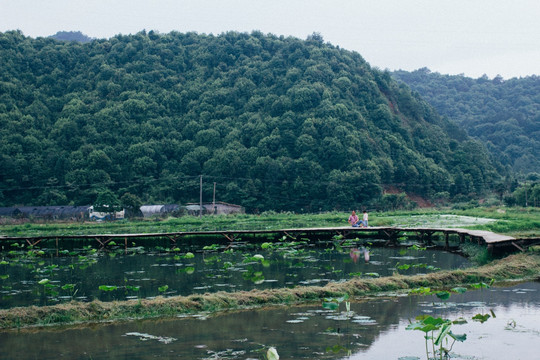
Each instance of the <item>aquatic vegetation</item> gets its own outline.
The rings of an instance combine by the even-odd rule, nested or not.
[[[126,290],[130,291],[137,292],[140,290],[140,286],[137,286],[127,285],[125,286]]]
[[[349,299],[349,296],[350,295],[346,294],[340,297],[324,298],[322,303],[322,307],[329,310],[338,310],[341,303]],[[348,303],[347,307],[350,311],[350,303]]]
[[[495,281],[494,279],[491,279],[489,283],[480,282],[478,283],[474,283],[470,285],[471,287],[475,289],[479,289],[488,288],[492,286]]]
[[[440,292],[436,292],[435,294],[438,298],[442,300],[446,300],[450,298],[450,292],[446,291],[438,291]]]
[[[432,354],[434,359],[438,356],[439,359],[448,358],[449,354],[453,347],[456,341],[462,342],[466,340],[466,334],[458,335],[454,334],[451,329],[453,325],[468,323],[465,319],[461,318],[454,320],[440,318],[436,318],[426,315],[422,315],[415,318],[416,322],[409,324],[406,329],[409,330],[418,330],[424,332],[424,336],[426,343],[426,352],[427,360],[430,360],[430,352],[428,346],[429,339],[431,340]],[[442,291],[432,290],[428,287],[422,287],[410,290],[410,294],[430,295],[434,295],[441,300],[445,301],[449,299],[452,293],[464,294],[468,289],[461,286],[457,286],[448,291]],[[472,320],[482,323],[486,322],[491,317],[496,317],[492,309],[489,314],[477,314],[472,317]],[[469,284],[470,288],[477,289],[489,288],[495,282],[492,278],[489,284],[482,282]],[[452,339],[452,342],[448,348],[449,339]]]
[[[266,359],[269,360],[279,360],[279,355],[277,351],[274,347],[270,347],[267,351],[266,355]]]
[[[133,285],[132,281],[139,281],[138,286],[141,296],[152,297],[160,294],[156,286],[152,286],[145,278],[151,276],[158,281],[168,281],[166,268],[173,267],[176,276],[169,285],[184,295],[201,291],[216,291],[225,288],[250,289],[250,283],[259,287],[275,287],[278,283],[287,287],[320,283],[324,284],[330,281],[344,281],[356,276],[373,277],[376,273],[370,270],[379,269],[381,264],[376,261],[369,265],[355,264],[349,258],[349,249],[339,253],[333,248],[331,242],[321,243],[307,247],[302,243],[303,239],[292,241],[288,238],[280,239],[263,249],[259,244],[243,242],[236,244],[226,251],[202,250],[202,245],[183,246],[156,251],[155,247],[147,249],[141,246],[132,253],[123,249],[94,251],[93,247],[85,246],[72,250],[66,250],[62,256],[40,257],[28,256],[27,252],[20,253],[18,257],[9,259],[9,270],[19,266],[30,270],[40,278],[44,277],[56,280],[59,284],[74,283],[80,298],[85,302],[95,298],[108,301],[132,299],[132,291],[124,287],[128,284]],[[82,275],[95,266],[91,273],[101,272],[102,266],[113,267],[118,271],[127,271],[129,280],[121,287],[127,291],[115,292],[111,290],[105,298],[92,276]],[[15,278],[1,285],[13,284],[14,289],[30,290],[38,285],[34,283],[18,284]],[[103,273],[101,277],[112,285],[119,285],[111,273]],[[13,292],[8,306],[16,305],[19,292]],[[62,296],[55,300],[60,302],[71,300],[70,296]],[[139,270],[140,266],[151,266],[152,275],[146,270]],[[378,276],[389,275],[391,270],[387,269]],[[37,301],[44,305],[46,299],[42,298]],[[71,295],[67,290],[62,290],[63,295]],[[105,258],[115,258],[114,262],[108,262]],[[135,268],[127,268],[121,264],[129,264]],[[215,249],[217,245],[211,245],[209,249]],[[362,255],[363,248],[356,251]],[[2,279],[8,279],[8,273]],[[201,277],[210,280],[204,282]],[[456,256],[456,261],[463,261]],[[398,250],[383,250],[394,252]],[[38,294],[37,289],[32,292]],[[195,275],[192,279],[186,278]]]
[[[244,258],[243,263],[260,262],[264,261],[264,256],[260,254],[256,254],[252,256],[247,254],[244,254]]]
[[[106,292],[113,291],[114,291],[118,289],[118,287],[113,285],[100,285],[99,288],[99,290],[104,291],[108,291]]]
[[[20,307],[15,313],[9,309],[0,309],[0,328],[8,328],[42,323],[42,319],[48,314],[53,314],[58,312],[69,313],[69,321],[98,321],[103,319],[112,320],[116,319],[176,316],[182,314],[204,311],[216,311],[254,306],[261,306],[275,304],[294,304],[318,301],[327,298],[338,298],[346,294],[350,296],[363,296],[388,291],[396,292],[400,289],[416,289],[429,286],[435,288],[453,288],[479,282],[489,283],[491,279],[498,281],[510,279],[537,279],[540,272],[540,257],[532,254],[517,254],[494,262],[482,267],[439,272],[430,274],[407,276],[398,276],[374,278],[355,278],[342,282],[332,282],[322,286],[298,286],[287,288],[195,294],[187,296],[172,296],[167,298],[104,302],[95,300],[91,302],[74,302],[38,307]]]
[[[429,340],[431,344],[433,358],[437,357],[440,359],[447,358],[449,353],[452,349],[456,341],[462,342],[466,340],[466,334],[453,334],[452,329],[453,321],[441,318],[434,318],[428,315],[422,315],[415,318],[416,322],[410,324],[405,328],[408,330],[417,330],[424,333],[426,354],[427,360],[430,360]],[[447,346],[449,338],[453,340],[449,347],[448,344]],[[460,325],[463,320],[459,320]]]
[[[213,244],[211,245],[205,246],[204,245],[203,250],[208,251],[214,251],[218,250],[221,246],[220,244]]]
[[[396,269],[399,270],[420,269],[424,269],[432,271],[435,271],[442,270],[438,267],[434,267],[436,266],[426,264],[426,263],[406,264],[400,264],[398,261],[395,266]]]
[[[66,284],[60,287],[62,288],[60,289],[68,291],[73,291],[75,288],[75,284]]]
[[[262,284],[265,280],[265,278],[262,271],[255,270],[254,268],[250,266],[247,269],[242,275],[243,279],[247,281],[251,281],[253,283],[257,285]]]
[[[365,273],[366,276],[375,277],[380,277],[380,275],[378,273],[374,272],[368,272],[370,273]]]
[[[450,290],[455,293],[459,293],[461,294],[466,292],[468,290],[464,287],[455,287]]]
[[[474,321],[477,321],[481,323],[483,323],[487,321],[491,316],[490,314],[477,314],[472,317],[473,322]],[[494,316],[493,312],[492,313]]]
[[[415,288],[410,290],[410,294],[415,294],[426,295],[431,293],[431,288],[429,287],[418,287],[420,288]]]
[[[222,268],[225,270],[226,270],[234,266],[235,265],[231,262],[227,261],[226,260],[223,264]]]

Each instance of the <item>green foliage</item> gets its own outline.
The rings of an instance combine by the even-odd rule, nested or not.
[[[99,288],[99,290],[107,292],[113,291],[117,290],[118,287],[117,286],[107,285],[100,285]]]
[[[476,79],[469,78],[462,75],[442,75],[438,73],[432,73],[427,67],[412,72],[398,71],[391,73],[395,78],[405,83],[422,96],[444,116],[448,117],[464,128],[471,135],[488,144],[489,151],[503,164],[511,166],[516,172],[527,173],[540,173],[540,134],[538,126],[540,119],[540,111],[538,97],[540,90],[540,78],[536,76],[503,80],[499,75],[491,80],[486,76]]]
[[[466,340],[466,334],[454,334],[451,329],[454,322],[450,320],[441,318],[433,318],[432,316],[424,315],[416,317],[416,322],[410,324],[405,328],[408,330],[415,330],[423,332],[425,340],[426,356],[428,360],[430,359],[430,353],[428,345],[428,341],[431,340],[431,345],[433,358],[436,358],[437,354],[439,359],[447,358],[447,356],[456,341],[462,342]],[[448,343],[448,339],[454,340],[449,348],[443,347]],[[462,323],[461,319],[458,323]]]
[[[141,211],[140,213],[140,208],[143,204],[139,197],[130,193],[125,193],[120,199],[120,203],[122,208],[125,209],[127,218],[128,217],[138,217],[142,216]]]
[[[473,243],[464,243],[460,245],[460,247],[464,254],[474,263],[478,265],[484,265],[492,261],[493,257],[492,255],[485,246],[481,246]]]
[[[474,321],[476,321],[482,323],[486,322],[491,316],[490,314],[477,314],[472,317],[473,322]]]
[[[199,175],[204,176],[203,197],[210,200],[215,181],[219,200],[244,206],[248,212],[279,211],[311,212],[380,206],[384,190],[390,187],[429,198],[432,194],[478,195],[487,190],[499,177],[484,148],[468,138],[406,87],[393,81],[389,74],[370,67],[360,55],[323,42],[320,35],[314,34],[304,41],[291,37],[230,32],[217,36],[186,33],[119,35],[108,40],[95,40],[87,43],[63,42],[45,38],[32,39],[13,31],[0,34],[0,169],[0,205],[27,204],[93,204],[106,188],[122,201],[100,201],[95,205],[124,206],[135,209],[138,203],[180,203],[197,202],[199,198]],[[401,196],[396,199],[389,195],[383,202],[387,208],[407,208],[414,205]]]
[[[279,360],[279,355],[277,351],[274,347],[269,347],[266,354],[266,359],[269,360]]]
[[[333,298],[324,298],[322,303],[322,307],[325,309],[335,311],[333,310],[338,310],[341,303],[345,301],[346,302],[346,307],[349,308],[350,304],[345,300],[348,300],[350,295],[346,294],[342,296],[337,298],[331,297]]]
[[[525,207],[529,206],[540,207],[540,183],[531,183],[533,184],[526,183],[520,186],[512,193],[511,197],[506,197],[506,204],[521,206]]]
[[[120,202],[118,198],[111,190],[105,189],[99,193],[95,202],[94,203],[94,210],[99,212],[112,213],[122,210]]]

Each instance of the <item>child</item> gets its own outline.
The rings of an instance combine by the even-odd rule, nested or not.
[[[368,227],[368,214],[366,210],[364,210],[363,215],[362,223],[363,227]]]

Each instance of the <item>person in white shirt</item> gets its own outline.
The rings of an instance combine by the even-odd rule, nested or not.
[[[363,215],[362,223],[363,227],[368,227],[368,214],[366,210],[364,210]]]

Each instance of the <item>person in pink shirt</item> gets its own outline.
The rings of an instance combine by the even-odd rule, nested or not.
[[[358,225],[359,219],[354,210],[353,210],[351,215],[350,216],[348,220],[349,224],[354,227],[358,227]]]

